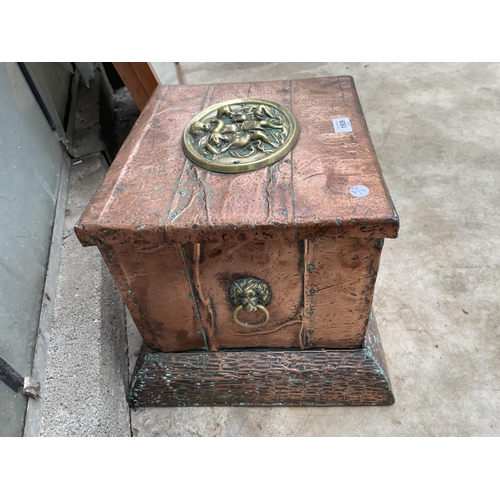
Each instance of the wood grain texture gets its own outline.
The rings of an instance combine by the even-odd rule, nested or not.
[[[132,406],[304,406],[389,405],[395,402],[375,321],[370,323],[363,348],[350,350],[279,351],[252,351],[208,353],[154,353],[145,348],[137,363],[129,394],[129,401]]]
[[[351,77],[333,77],[306,80],[256,83],[158,87],[114,162],[106,179],[84,214],[76,230],[83,245],[125,243],[224,243],[241,239],[259,241],[282,237],[292,240],[341,236],[363,238],[396,237],[399,223],[392,201],[385,185]],[[295,148],[279,163],[254,172],[239,174],[219,174],[207,171],[186,160],[181,145],[182,133],[189,120],[204,108],[221,101],[240,97],[267,98],[289,107],[301,126],[301,135]],[[335,133],[331,119],[349,116],[353,127],[353,133]],[[350,187],[361,183],[370,189],[370,195],[356,199],[349,192]]]
[[[115,62],[113,65],[127,88],[140,111],[142,111],[155,90],[161,83],[150,62]]]

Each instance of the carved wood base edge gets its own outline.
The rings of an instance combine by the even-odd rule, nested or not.
[[[243,351],[224,351],[216,353],[195,352],[173,353],[152,352],[145,346],[138,360],[130,388],[129,402],[132,407],[161,406],[173,407],[180,406],[332,406],[355,405],[389,405],[395,403],[375,319],[371,317],[363,348],[350,350],[264,351],[249,350]]]

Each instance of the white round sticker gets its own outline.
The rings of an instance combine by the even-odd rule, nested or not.
[[[363,185],[356,185],[350,188],[350,194],[355,197],[363,197],[369,194],[369,188]]]

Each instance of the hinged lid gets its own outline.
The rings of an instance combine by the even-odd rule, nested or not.
[[[114,161],[103,183],[96,192],[75,229],[78,237],[84,245],[114,244],[127,242],[156,243],[217,242],[272,239],[280,235],[290,240],[341,236],[395,238],[398,230],[398,217],[384,181],[351,76],[272,82],[158,87]],[[186,157],[182,148],[182,137],[187,124],[202,110],[220,102],[243,98],[258,98],[280,103],[292,111],[301,129],[298,142],[286,156],[273,165],[251,172],[232,174],[210,172],[194,164]]]

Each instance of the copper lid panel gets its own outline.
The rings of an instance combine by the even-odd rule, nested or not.
[[[352,79],[348,76],[305,80],[234,84],[159,87],[149,102],[114,162],[103,184],[92,200],[75,231],[84,245],[125,242],[172,243],[265,240],[278,233],[289,240],[323,237],[347,236],[360,237],[396,237],[399,222],[372,145]],[[240,98],[264,99],[276,102],[290,109],[300,125],[301,132],[296,146],[283,158],[274,164],[256,171],[237,174],[224,174],[207,171],[187,159],[182,148],[182,135],[189,122],[202,110],[217,103]],[[350,119],[353,132],[335,133],[331,119],[345,116]],[[367,186],[369,194],[363,197],[354,197],[349,190],[356,185]]]

